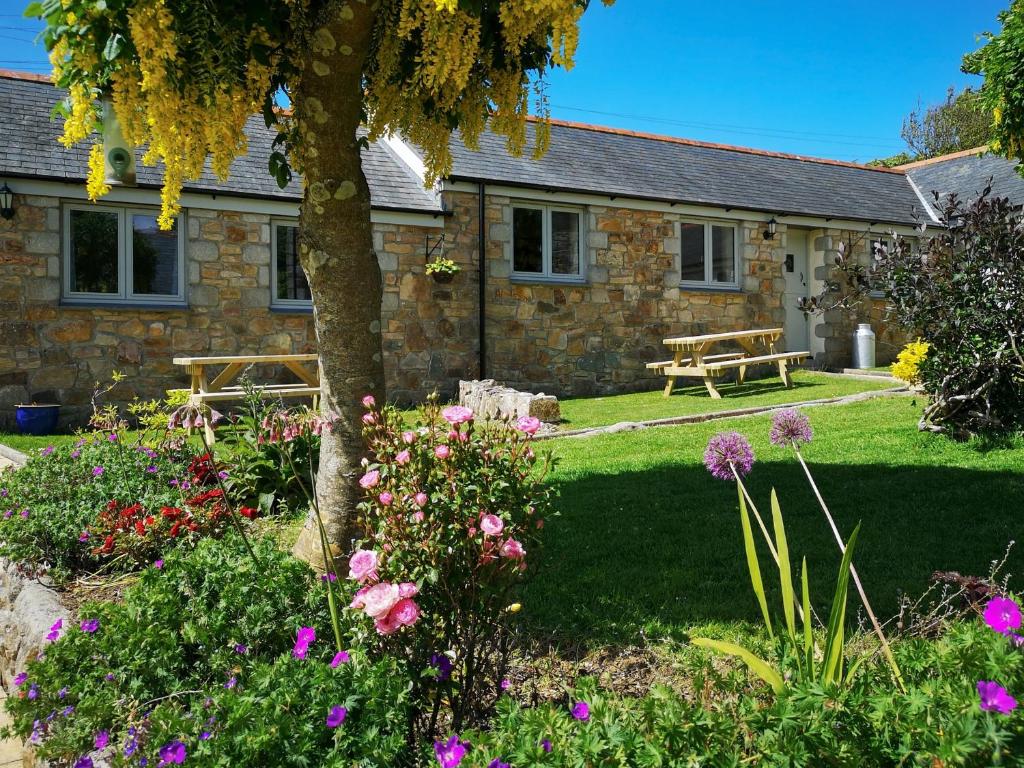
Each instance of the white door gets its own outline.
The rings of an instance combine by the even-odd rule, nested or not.
[[[787,243],[784,267],[785,288],[784,295],[785,319],[785,351],[808,351],[810,342],[809,331],[809,316],[799,309],[799,300],[809,298],[809,285],[807,235],[805,231],[789,229],[787,233]]]

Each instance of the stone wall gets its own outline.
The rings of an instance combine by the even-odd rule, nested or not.
[[[185,257],[188,308],[172,309],[119,306],[74,307],[61,304],[61,207],[57,197],[15,196],[16,216],[10,221],[0,220],[0,429],[11,427],[14,404],[31,400],[61,402],[63,423],[81,423],[89,416],[91,395],[98,382],[107,382],[114,369],[125,374],[125,381],[110,394],[115,402],[161,397],[168,388],[187,386],[187,376],[171,362],[174,356],[301,353],[317,351],[311,312],[285,312],[270,308],[271,216],[191,208],[184,217],[187,230]],[[386,277],[383,313],[385,363],[393,395],[408,401],[439,387],[444,394],[453,396],[459,379],[476,376],[476,292],[471,257],[454,283],[441,289],[424,273],[426,240],[439,238],[440,229],[405,225],[375,224],[374,244]],[[286,376],[275,368],[259,372],[273,381]]]
[[[25,670],[27,663],[42,652],[47,634],[54,623],[59,619],[67,619],[69,613],[61,604],[56,593],[46,585],[35,579],[22,575],[17,564],[0,558],[0,685],[13,693],[14,687],[12,683],[14,676]]]
[[[784,324],[782,301],[785,226],[773,242],[763,240],[761,223],[745,221],[738,224],[742,291],[687,291],[679,287],[679,244],[676,225],[679,215],[620,207],[590,206],[584,210],[585,239],[583,252],[587,281],[582,284],[558,284],[512,279],[512,199],[488,194],[485,212],[487,227],[487,289],[486,304],[487,350],[486,375],[517,389],[549,392],[559,396],[643,390],[660,386],[664,380],[645,369],[646,363],[665,358],[664,337]],[[469,219],[458,212],[476,209],[477,196],[469,193],[448,194],[455,213],[450,229]],[[465,254],[476,249],[474,227],[471,237],[457,237],[455,250]]]

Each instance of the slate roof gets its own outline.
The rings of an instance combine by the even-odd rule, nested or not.
[[[479,153],[468,150],[456,136],[451,143],[454,159],[453,180],[479,181],[748,210],[889,223],[916,223],[913,210],[922,211],[922,203],[902,172],[852,164],[646,134],[556,121],[552,122],[550,150],[539,160],[532,160],[529,149],[518,159],[505,152],[505,139],[489,132],[481,136]],[[535,125],[528,126],[528,147],[532,146]]]
[[[902,167],[930,204],[934,202],[933,191],[938,192],[942,198],[954,192],[963,201],[978,197],[991,180],[993,196],[1008,198],[1016,206],[1024,206],[1024,179],[1017,172],[1017,162],[992,154],[982,154],[985,149],[979,148],[906,165]]]
[[[61,131],[59,119],[51,122],[50,115],[53,107],[63,94],[47,82],[29,79],[25,75],[0,73],[0,103],[5,105],[3,137],[0,141],[0,176],[41,178],[68,181],[83,181],[87,172],[88,145],[82,144],[66,150],[55,140]],[[268,172],[267,165],[274,133],[266,128],[261,117],[251,117],[246,126],[249,143],[249,152],[232,163],[228,180],[220,181],[207,167],[200,179],[185,186],[186,191],[226,194],[291,201],[301,200],[301,183],[297,175],[285,189],[280,189]],[[441,204],[434,194],[425,188],[409,167],[383,141],[371,144],[363,156],[363,168],[369,184],[373,209],[437,213]],[[136,150],[137,176],[140,187],[161,187],[162,166],[146,167],[139,163],[141,152]]]

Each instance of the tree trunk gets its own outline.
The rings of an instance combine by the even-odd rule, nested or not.
[[[362,168],[357,132],[362,116],[362,74],[370,46],[377,3],[339,4],[303,53],[302,76],[295,94],[295,115],[299,131],[298,157],[306,185],[300,215],[300,258],[311,288],[318,345],[323,414],[339,417],[333,430],[322,438],[316,497],[335,554],[348,554],[354,534],[355,508],[360,498],[359,481],[363,451],[361,397],[370,393],[383,402],[384,388],[380,315],[383,283],[373,247],[369,190]],[[294,549],[296,555],[318,565],[322,563],[320,540],[314,516],[309,516]]]

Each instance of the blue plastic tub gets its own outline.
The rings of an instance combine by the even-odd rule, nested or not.
[[[16,405],[16,422],[21,434],[40,436],[54,433],[58,423],[60,405],[45,404],[43,405]]]

